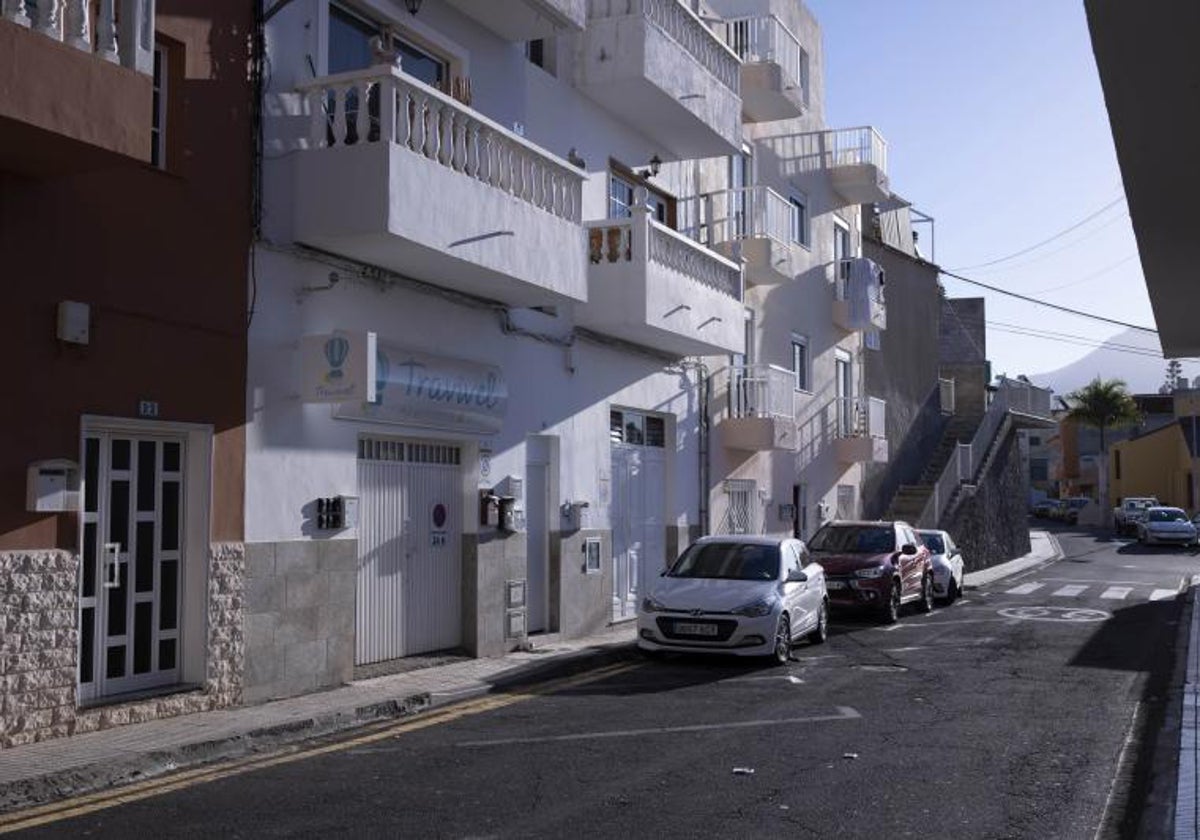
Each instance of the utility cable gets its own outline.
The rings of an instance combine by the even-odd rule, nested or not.
[[[1159,331],[1155,329],[1090,313],[1042,300],[966,277],[948,270],[940,269],[940,274],[948,277],[1004,295],[1045,307],[1077,316],[1157,335]]]
[[[1076,286],[1094,278],[1100,276],[1137,258],[1139,254],[1135,253],[1108,265],[1077,280],[1064,284],[1033,291],[1029,294],[1043,294],[1058,291]]]
[[[1128,212],[1114,217],[1084,234],[1059,246],[1012,265],[1001,265],[979,270],[979,273],[1009,272],[1042,262],[1057,254],[1072,249],[1108,228],[1131,218]]]
[[[954,270],[968,270],[977,269],[1007,261],[1030,252],[1060,238],[1073,231],[1125,200],[1125,196],[1123,194],[1078,222],[1042,241],[1023,249],[1005,256],[982,263],[968,266],[960,267]]]

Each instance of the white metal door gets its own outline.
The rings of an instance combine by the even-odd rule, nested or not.
[[[82,700],[150,689],[179,682],[181,583],[183,579],[184,443],[183,438],[96,432],[84,435],[84,477],[81,540],[79,695]]]
[[[541,632],[548,629],[549,577],[549,544],[548,523],[549,505],[548,464],[530,460],[526,466],[527,589],[527,632]]]
[[[644,420],[663,422],[655,418],[644,418],[629,412],[623,412],[626,424],[625,443],[612,443],[612,501],[611,512],[613,539],[613,620],[635,617],[639,598],[666,564],[665,537],[665,449],[656,433],[641,435],[636,433]]]
[[[358,482],[360,501],[358,581],[356,609],[356,664],[364,664],[461,645],[461,563],[462,503],[461,452],[457,446],[415,441],[366,438],[359,441]]]

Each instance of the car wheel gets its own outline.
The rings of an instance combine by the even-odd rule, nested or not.
[[[890,596],[882,607],[882,621],[886,624],[895,624],[899,619],[902,593],[900,583],[897,581],[893,583]]]
[[[816,625],[813,630],[809,633],[808,638],[811,644],[817,645],[826,641],[828,634],[828,608],[827,604],[823,602],[820,607]]]
[[[922,613],[928,613],[932,612],[934,605],[932,578],[930,575],[925,575],[922,580],[922,586],[921,599],[919,603],[919,608]]]
[[[952,605],[959,596],[958,586],[952,575],[947,588],[947,593],[943,602],[946,606]]]
[[[774,643],[774,648],[771,657],[773,665],[784,665],[789,661],[792,644],[790,622],[787,614],[781,614],[777,626]]]

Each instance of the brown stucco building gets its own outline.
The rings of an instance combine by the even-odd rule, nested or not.
[[[94,4],[45,0],[26,13],[7,3],[0,23],[0,274],[6,291],[0,354],[8,363],[0,446],[0,679],[5,701],[0,747],[151,717],[235,702],[240,689],[247,268],[252,219],[251,84],[247,71],[254,5],[234,0],[157,0],[118,0],[116,20],[93,19]]]

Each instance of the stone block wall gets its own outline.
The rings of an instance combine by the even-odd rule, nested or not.
[[[77,619],[78,557],[67,551],[48,550],[0,553],[0,737],[0,747],[8,747],[71,734],[75,717],[78,644]]]
[[[246,544],[245,637],[243,699],[250,703],[297,695],[346,683],[352,678],[354,659],[355,604],[357,581],[357,540],[300,540]]]
[[[0,748],[234,705],[241,701],[244,660],[244,596],[245,552],[242,543],[221,543],[210,546],[207,599],[206,674],[203,689],[178,692],[131,702],[107,704],[85,709],[78,708],[77,681],[79,642],[78,627],[78,557],[66,551],[0,552]]]
[[[557,626],[563,638],[575,638],[592,634],[604,629],[612,620],[612,550],[611,531],[595,529],[581,529],[561,533],[557,558],[553,558],[553,564],[558,570],[558,585],[557,590],[560,613]],[[590,538],[600,538],[601,571],[589,573],[586,569],[585,543]]]
[[[1016,433],[1010,430],[1006,435],[990,468],[979,483],[974,496],[964,498],[945,527],[951,533],[963,552],[965,570],[969,572],[988,567],[1022,556],[1031,550],[1027,517],[1028,479],[1022,468]]]

